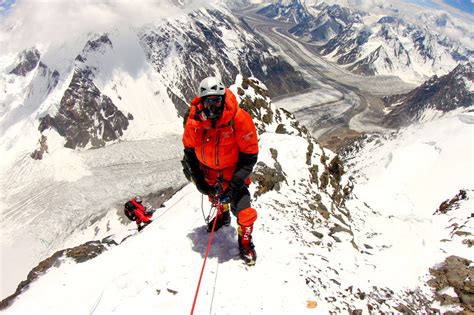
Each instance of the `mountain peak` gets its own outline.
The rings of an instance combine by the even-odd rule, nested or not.
[[[25,76],[35,68],[38,64],[40,60],[40,53],[37,49],[33,47],[33,48],[23,50],[18,56],[15,67],[10,71],[10,74],[14,74],[20,76]]]
[[[385,121],[388,126],[395,127],[403,126],[415,121],[420,121],[433,119],[451,111],[458,109],[463,109],[474,106],[474,85],[472,67],[472,63],[462,63],[457,66],[448,74],[440,77],[436,76],[432,77],[424,83],[407,94],[385,97],[384,101],[390,112],[386,117]]]

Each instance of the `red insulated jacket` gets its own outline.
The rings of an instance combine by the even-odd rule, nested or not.
[[[144,222],[146,223],[150,222],[150,218],[152,217],[152,214],[147,214],[146,215],[144,206],[140,203],[136,202],[135,198],[134,198],[131,200],[135,207],[136,207],[134,211],[135,214],[137,218],[136,221],[138,223]]]
[[[225,93],[224,108],[222,115],[213,125],[210,120],[202,121],[197,114],[203,109],[201,98],[197,97],[192,100],[189,116],[185,126],[183,137],[183,144],[186,150],[193,150],[198,161],[205,178],[209,185],[214,185],[218,179],[227,184],[231,182],[239,161],[239,157],[243,155],[254,155],[258,154],[258,146],[257,131],[250,115],[239,107],[235,96],[230,90],[226,89]],[[246,184],[250,183],[249,178],[246,178]]]

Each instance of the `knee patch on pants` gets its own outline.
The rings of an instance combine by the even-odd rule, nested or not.
[[[253,208],[247,208],[240,211],[239,211],[237,219],[238,220],[238,224],[242,226],[251,226],[256,221],[257,217],[257,213],[255,209]]]

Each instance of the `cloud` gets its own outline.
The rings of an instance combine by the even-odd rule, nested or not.
[[[10,50],[17,50],[34,46],[67,40],[76,35],[91,32],[99,33],[109,31],[117,27],[138,26],[153,22],[158,22],[166,18],[173,18],[187,13],[201,6],[209,5],[209,1],[199,0],[185,1],[184,5],[179,6],[174,4],[175,0],[140,0],[134,1],[122,0],[18,0],[15,6],[0,21],[0,46]]]

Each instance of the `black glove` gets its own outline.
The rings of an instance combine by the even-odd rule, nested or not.
[[[217,197],[223,193],[223,188],[222,184],[218,183],[217,182],[214,186],[210,186],[209,191],[208,191],[210,196],[215,197]]]
[[[203,179],[199,179],[193,178],[193,182],[194,182],[199,192],[205,195],[207,195],[210,193],[211,189],[211,188],[207,182]]]

